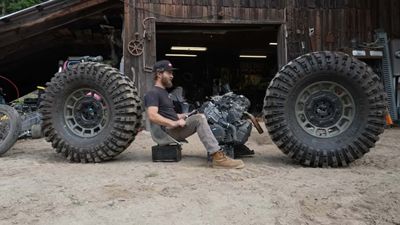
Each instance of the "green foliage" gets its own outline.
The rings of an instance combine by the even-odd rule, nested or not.
[[[34,5],[47,1],[48,0],[0,0],[0,15],[4,15],[9,14]]]

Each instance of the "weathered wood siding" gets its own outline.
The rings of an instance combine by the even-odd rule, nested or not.
[[[137,1],[131,1],[132,4],[136,4],[138,10],[142,10],[148,16],[156,16],[159,22],[170,22],[193,23],[268,23],[283,23],[285,14],[284,11],[285,5],[285,1],[273,0],[189,0],[139,0]]]
[[[318,50],[336,50],[350,46],[350,40],[355,39],[361,42],[370,42],[374,41],[374,29],[383,28],[390,36],[400,38],[400,1],[396,0],[288,0],[286,19],[287,18],[289,60],[307,52]],[[314,33],[310,35],[311,29],[314,29]]]
[[[141,23],[145,17],[156,17],[156,23],[215,24],[283,24],[278,40],[281,45],[278,47],[280,64],[308,52],[324,50],[339,50],[346,47],[350,47],[351,40],[355,39],[360,42],[374,42],[374,29],[383,28],[391,38],[400,38],[400,0],[394,0],[125,0],[125,7],[130,6],[129,13],[126,13],[126,29],[125,38],[132,39],[134,32],[143,33],[143,27]],[[130,75],[131,68],[135,68],[139,84],[146,86],[148,82],[143,81],[143,61],[142,57],[127,56],[125,66],[127,74]],[[149,64],[155,60],[154,45],[147,48],[152,50],[146,54],[151,57],[145,60]]]
[[[383,28],[392,37],[400,37],[400,0],[394,0],[135,0],[127,0],[131,5],[137,7],[136,12],[146,17],[152,16],[156,17],[158,23],[193,23],[212,24],[216,23],[223,24],[286,24],[288,41],[288,55],[290,59],[310,51],[323,50],[336,50],[350,45],[350,40],[355,39],[362,42],[374,41],[374,29]],[[315,32],[310,35],[311,30]]]

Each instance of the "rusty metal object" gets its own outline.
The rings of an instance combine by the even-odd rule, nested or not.
[[[257,129],[258,133],[261,134],[264,132],[262,128],[259,123],[253,115],[247,112],[244,112],[245,115],[248,116],[251,121],[256,129]]]
[[[135,33],[135,39],[131,40],[128,44],[128,50],[131,55],[135,56],[139,56],[143,54],[144,45],[143,43],[143,39],[141,38],[139,38],[139,34],[137,33]]]

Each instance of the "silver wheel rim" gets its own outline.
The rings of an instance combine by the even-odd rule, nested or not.
[[[331,138],[341,134],[347,130],[353,122],[356,110],[354,101],[348,90],[336,82],[324,81],[315,82],[304,89],[297,98],[295,108],[296,118],[298,123],[302,129],[312,136],[320,138]]]
[[[108,122],[108,117],[109,111],[106,103],[104,97],[100,93],[95,90],[88,88],[84,88],[76,91],[69,95],[66,101],[64,109],[64,117],[65,123],[71,132],[80,137],[93,137],[97,135],[104,129]]]

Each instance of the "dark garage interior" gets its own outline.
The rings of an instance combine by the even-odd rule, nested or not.
[[[253,26],[245,25],[233,25],[227,26],[209,25],[205,26],[197,25],[177,25],[159,24],[157,27],[157,59],[168,59],[180,70],[175,71],[174,85],[183,87],[186,97],[189,102],[198,101],[204,101],[207,96],[211,96],[219,93],[222,85],[228,83],[235,93],[242,94],[249,98],[252,103],[250,110],[253,113],[259,113],[262,109],[263,98],[268,84],[277,71],[277,47],[275,44],[277,40],[278,25]],[[189,49],[183,50],[173,50],[172,47],[186,47]],[[193,49],[193,47],[200,47],[204,49]]]

